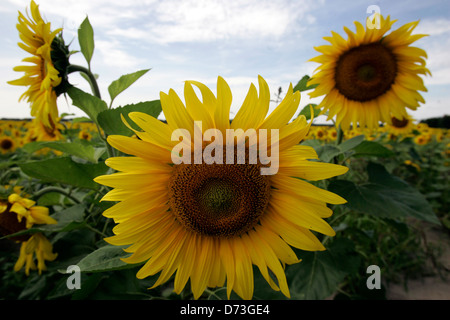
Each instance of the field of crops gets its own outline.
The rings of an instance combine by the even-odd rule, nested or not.
[[[308,290],[300,287],[297,297],[324,298],[331,294],[351,298],[371,297],[384,298],[385,291],[369,291],[364,284],[367,277],[366,268],[370,265],[380,266],[383,282],[383,289],[393,283],[405,284],[408,280],[430,274],[429,263],[434,262],[434,276],[445,277],[448,271],[442,264],[442,247],[428,242],[424,231],[431,227],[443,233],[442,243],[447,243],[445,236],[450,229],[448,186],[450,155],[448,129],[430,128],[425,123],[418,123],[405,135],[395,132],[388,127],[380,127],[375,131],[345,130],[342,144],[336,145],[337,132],[332,126],[314,125],[302,144],[314,147],[322,161],[344,163],[352,169],[344,178],[355,184],[349,188],[339,180],[331,181],[327,188],[349,199],[348,205],[337,206],[329,222],[337,231],[337,236],[328,240],[328,250],[343,257],[337,266],[329,261],[330,256],[301,252],[306,278],[323,277],[331,284],[325,288],[315,285]],[[103,272],[83,273],[82,290],[70,291],[66,285],[67,276],[60,273],[70,265],[78,264],[101,244],[103,237],[110,234],[112,223],[101,214],[110,204],[98,201],[105,192],[92,179],[108,170],[103,163],[108,153],[94,123],[74,120],[62,121],[55,133],[41,130],[30,121],[4,120],[0,121],[1,180],[3,192],[12,191],[36,201],[36,205],[48,207],[51,215],[60,221],[54,226],[32,228],[24,233],[43,231],[52,242],[57,258],[46,262],[46,270],[39,273],[32,268],[16,272],[14,266],[18,260],[20,243],[4,237],[1,243],[2,296],[8,298],[36,298],[57,299],[66,297],[79,298],[146,298],[156,296],[170,296],[172,291],[147,291],[149,280],[138,282],[134,275],[138,267],[127,268],[110,266],[92,266],[88,264],[86,268],[105,268]],[[323,264],[324,271],[309,270],[314,258]],[[276,294],[263,291],[263,298],[279,298]],[[326,272],[337,267],[341,270],[337,275]],[[352,190],[360,192],[364,199],[359,201]],[[34,141],[39,133],[39,141]],[[379,175],[372,175],[371,170]]]

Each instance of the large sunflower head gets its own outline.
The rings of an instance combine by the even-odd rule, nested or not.
[[[284,99],[272,113],[267,115],[270,101],[268,84],[259,76],[259,96],[256,88],[252,83],[242,106],[230,124],[229,116],[232,97],[230,88],[223,78],[218,77],[217,96],[203,84],[195,81],[186,81],[184,91],[185,105],[173,89],[160,95],[162,107],[167,124],[143,113],[133,112],[128,115],[142,130],[135,132],[139,139],[122,136],[109,136],[108,141],[114,148],[133,156],[108,158],[106,164],[119,172],[98,177],[94,181],[113,188],[102,200],[119,201],[103,214],[118,223],[113,230],[115,235],[105,240],[114,245],[130,245],[124,250],[133,254],[123,260],[128,263],[145,263],[136,275],[141,278],[161,273],[153,288],[168,281],[175,272],[174,291],[180,294],[189,279],[194,298],[199,298],[207,287],[227,286],[228,298],[232,290],[245,299],[253,298],[253,265],[257,266],[271,287],[290,297],[283,265],[300,262],[291,247],[307,250],[325,250],[312,231],[332,236],[336,233],[323,219],[333,214],[325,203],[341,204],[346,201],[340,197],[305,181],[325,179],[345,173],[348,168],[317,161],[318,157],[313,148],[297,144],[307,135],[309,127],[305,117],[301,116],[290,122],[299,105],[300,95],[290,87]],[[202,98],[197,97],[193,85],[201,91]]]
[[[17,28],[22,42],[17,43],[20,47],[32,56],[26,57],[22,61],[30,64],[15,67],[14,71],[25,73],[20,79],[7,82],[12,85],[26,86],[28,88],[21,96],[19,100],[27,99],[31,106],[31,115],[39,119],[46,127],[52,127],[58,116],[58,111],[56,102],[57,98],[57,89],[61,84],[63,79],[60,74],[60,71],[56,69],[52,57],[52,51],[56,46],[52,45],[55,38],[62,29],[51,30],[50,22],[45,22],[42,17],[39,10],[39,6],[32,0],[30,4],[30,8],[31,16],[27,14],[27,17],[19,11]]]
[[[322,112],[328,112],[328,120],[336,116],[336,123],[341,125],[342,129],[347,129],[350,125],[373,128],[378,126],[379,121],[390,124],[393,117],[400,120],[407,117],[406,108],[416,110],[420,103],[426,102],[418,91],[427,91],[420,75],[431,74],[425,66],[427,53],[422,49],[410,45],[426,35],[421,34],[411,35],[419,21],[408,23],[397,29],[387,34],[395,21],[380,16],[380,28],[367,29],[359,22],[355,22],[356,29],[355,33],[346,27],[343,28],[348,36],[347,40],[333,31],[331,37],[323,37],[332,45],[324,45],[314,48],[322,54],[310,60],[321,64],[317,69],[308,84],[319,84],[310,94],[311,97],[325,96],[317,108],[323,108]]]

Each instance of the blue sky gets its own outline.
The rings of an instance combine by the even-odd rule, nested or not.
[[[427,64],[433,75],[424,79],[429,92],[423,94],[426,101],[413,115],[417,120],[449,114],[450,88],[450,60],[448,54],[450,47],[450,1],[388,1],[274,0],[166,0],[162,1],[150,0],[35,0],[46,20],[51,22],[53,30],[63,26],[66,43],[73,41],[70,48],[78,51],[77,29],[87,15],[94,29],[96,47],[91,65],[94,72],[99,74],[99,85],[104,99],[109,103],[107,86],[123,74],[147,68],[152,69],[126,91],[115,99],[114,106],[158,99],[160,91],[167,92],[171,87],[183,97],[183,80],[195,80],[205,83],[215,92],[217,76],[221,75],[229,84],[233,93],[232,113],[239,108],[251,83],[257,84],[258,74],[266,79],[274,96],[280,86],[286,91],[291,82],[294,86],[304,74],[311,75],[317,64],[306,61],[319,54],[313,48],[326,43],[321,37],[330,35],[332,30],[346,37],[342,27],[347,26],[354,31],[353,21],[366,21],[368,5],[378,5],[382,14],[398,20],[393,27],[397,28],[410,21],[421,20],[414,33],[425,33],[431,35],[418,41],[414,45],[425,49],[428,54]],[[12,70],[27,54],[16,46],[19,39],[15,26],[17,21],[17,11],[24,11],[30,5],[28,0],[3,0],[0,4],[0,27],[2,39],[0,54],[0,118],[18,118],[29,117],[29,105],[25,102],[17,102],[25,88],[8,85],[6,81],[18,78],[22,75]],[[60,113],[72,113],[76,116],[84,116],[81,111],[60,96],[58,103]],[[82,89],[89,90],[88,86],[80,76],[70,76],[70,82]],[[79,52],[70,58],[73,64],[87,65]],[[302,94],[300,107],[312,102],[317,103],[320,99],[309,99],[308,94]]]

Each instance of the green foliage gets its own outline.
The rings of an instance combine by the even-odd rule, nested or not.
[[[98,121],[103,130],[109,135],[116,134],[130,136],[135,133],[122,121],[121,115],[123,116],[127,124],[133,127],[133,123],[127,115],[131,112],[142,112],[150,115],[156,118],[158,117],[162,110],[161,108],[161,104],[159,100],[150,101],[137,103],[103,111],[98,115]],[[138,127],[134,126],[134,130],[140,130]]]
[[[80,26],[78,30],[78,38],[81,51],[85,58],[88,64],[90,70],[90,65],[94,50],[95,45],[94,40],[94,32],[89,20],[87,16]]]
[[[59,183],[76,187],[91,189],[95,190],[99,188],[99,185],[92,180],[99,175],[106,173],[108,167],[102,162],[97,164],[81,163],[76,162],[69,157],[59,157],[57,158],[32,161],[20,163],[19,166],[23,173],[30,177],[35,178],[44,182],[55,183]]]
[[[423,195],[418,191],[399,178],[390,175],[382,165],[370,162],[367,168],[369,178],[368,183],[357,185],[353,181],[339,180],[332,181],[328,188],[331,191],[341,196],[349,202],[346,205],[352,210],[392,219],[399,218],[412,217],[432,223],[440,224],[432,208]]]
[[[129,74],[123,75],[118,79],[112,82],[108,88],[108,91],[110,95],[111,100],[111,104],[112,106],[112,101],[122,92],[129,87],[136,81],[151,69],[144,69],[146,70],[142,70]]]
[[[108,109],[106,102],[95,96],[85,92],[75,87],[71,87],[68,91],[69,96],[72,100],[73,105],[79,108],[88,115],[91,120],[98,124],[97,119],[98,114],[103,111]]]

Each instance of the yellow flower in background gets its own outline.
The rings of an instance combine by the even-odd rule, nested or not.
[[[86,140],[90,141],[92,139],[92,135],[89,131],[85,130],[81,130],[78,135],[79,139]]]
[[[37,206],[35,201],[22,197],[16,192],[20,190],[15,186],[14,192],[9,195],[7,200],[0,200],[0,234],[5,235],[10,235],[30,228],[35,224],[57,224],[56,220],[50,217],[48,208],[41,206]],[[19,236],[14,236],[9,239],[21,242],[20,256],[14,267],[14,271],[20,271],[25,264],[25,273],[29,276],[29,271],[37,269],[34,260],[35,256],[38,262],[37,267],[40,275],[43,270],[46,270],[45,261],[53,261],[57,255],[52,252],[53,249],[51,244],[42,233],[36,233],[31,236],[27,234]]]
[[[21,197],[18,193],[13,193],[8,197],[8,201],[11,205],[9,211],[17,214],[17,218],[19,223],[20,223],[24,217],[26,220],[26,228],[30,228],[34,224],[55,224],[58,222],[49,216],[49,208],[41,206],[35,206],[36,202],[32,200]]]
[[[44,261],[53,261],[57,258],[57,254],[53,252],[53,247],[49,240],[41,233],[35,233],[27,240],[22,242],[20,250],[20,254],[18,259],[14,267],[14,271],[19,272],[25,265],[25,274],[29,275],[30,270],[38,270],[39,274],[40,274],[47,269]],[[37,262],[37,267],[34,259],[36,258]]]
[[[419,21],[408,23],[387,34],[396,20],[391,21],[389,15],[386,19],[380,15],[380,29],[367,29],[359,22],[355,22],[356,29],[355,33],[346,27],[343,28],[348,36],[347,40],[337,33],[333,32],[331,37],[323,37],[332,45],[324,45],[314,48],[322,54],[310,60],[321,64],[307,85],[319,84],[310,94],[310,98],[326,95],[318,106],[323,113],[328,112],[328,121],[336,115],[336,124],[347,130],[352,123],[355,129],[358,124],[362,127],[376,128],[380,121],[390,124],[392,116],[400,120],[407,117],[406,108],[416,110],[420,103],[426,102],[418,91],[427,91],[420,75],[431,74],[425,66],[427,53],[422,49],[410,45],[426,35],[421,34],[411,35]]]
[[[410,160],[405,160],[404,163],[406,165],[414,167],[417,171],[420,171],[421,169],[419,165],[415,163]]]
[[[61,83],[62,79],[59,75],[59,71],[55,68],[51,58],[51,46],[53,41],[56,36],[62,29],[51,31],[50,23],[43,20],[39,11],[39,8],[33,0],[30,4],[31,17],[25,17],[20,11],[19,14],[17,27],[20,38],[23,42],[18,43],[19,47],[32,55],[21,61],[32,64],[14,67],[14,71],[21,72],[25,72],[24,76],[19,79],[7,82],[12,85],[26,86],[28,88],[21,96],[19,100],[27,99],[31,106],[31,115],[37,118],[47,127],[53,128],[58,118],[58,111],[56,102],[57,98],[55,88]]]
[[[417,145],[424,145],[428,143],[430,137],[427,135],[422,134],[415,136],[414,141]]]
[[[407,116],[400,120],[392,116],[391,123],[386,126],[386,130],[387,130],[391,133],[397,136],[401,135],[404,136],[411,134],[415,127],[414,123],[414,119],[409,115],[407,115]]]
[[[64,128],[62,124],[61,124],[57,118],[53,126],[49,127],[45,126],[43,122],[41,122],[39,118],[34,118],[31,122],[28,129],[27,138],[29,142],[36,141],[55,141],[60,140],[64,137],[61,132]]]
[[[107,165],[120,172],[95,178],[96,182],[114,188],[102,200],[119,202],[104,212],[104,216],[111,218],[117,223],[113,230],[115,235],[104,240],[114,245],[130,245],[124,250],[133,254],[123,260],[129,264],[146,262],[136,275],[140,279],[161,273],[153,288],[169,280],[175,272],[174,291],[179,295],[189,280],[195,300],[199,298],[207,287],[223,287],[226,282],[228,298],[233,291],[246,300],[253,297],[253,265],[257,266],[263,276],[272,288],[290,296],[283,265],[300,262],[290,246],[313,251],[326,249],[310,230],[332,236],[336,233],[323,219],[333,214],[325,203],[341,204],[346,201],[335,194],[316,187],[304,180],[320,180],[347,173],[348,167],[308,160],[319,158],[312,147],[299,145],[309,130],[305,117],[301,116],[288,124],[299,106],[300,92],[294,93],[291,85],[284,99],[272,113],[267,116],[270,100],[269,88],[264,79],[259,76],[259,97],[256,87],[252,84],[242,106],[230,124],[229,116],[232,94],[226,81],[219,76],[217,86],[217,98],[204,84],[194,81],[185,82],[184,94],[186,107],[174,90],[159,95],[167,124],[143,113],[133,112],[128,115],[143,131],[135,131],[139,139],[123,136],[109,136],[108,141],[113,147],[132,156],[107,158]],[[173,163],[171,155],[179,141],[171,141],[172,133],[185,128],[192,139],[182,140],[189,146],[199,129],[193,121],[202,121],[201,133],[213,128],[225,136],[228,129],[256,129],[279,129],[279,171],[273,175],[262,175],[260,170],[263,166],[260,162],[239,164]],[[203,100],[198,98],[192,85],[200,89]],[[209,146],[202,145],[202,152]]]
[[[8,153],[10,152],[14,152],[17,146],[15,139],[14,139],[9,136],[3,135],[5,136],[0,136],[0,150],[2,154]]]

